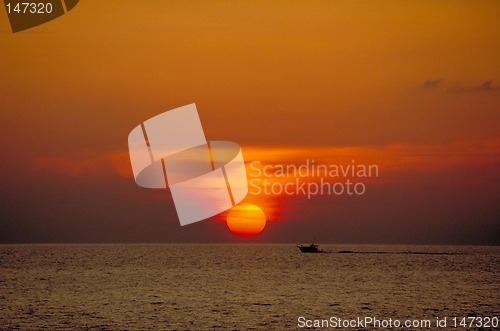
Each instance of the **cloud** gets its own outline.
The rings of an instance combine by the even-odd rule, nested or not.
[[[485,92],[500,92],[500,87],[497,87],[493,86],[493,80],[488,80],[478,85],[467,87],[453,87],[449,89],[450,92],[463,93]]]
[[[40,172],[54,172],[74,177],[78,177],[86,175],[100,176],[117,175],[123,177],[133,177],[127,150],[99,151],[85,149],[68,155],[46,156],[40,156],[35,159],[33,163],[33,170]]]
[[[390,172],[417,173],[428,172],[426,173],[440,172],[467,166],[473,163],[477,165],[495,164],[499,162],[498,155],[500,151],[500,138],[481,140],[469,140],[440,144],[392,144],[377,146],[348,146],[344,147],[328,146],[305,146],[301,147],[289,146],[247,146],[243,151],[246,162],[259,161],[265,164],[303,164],[307,159],[318,164],[350,164],[353,159],[358,164],[378,164],[385,173]]]
[[[348,146],[344,147],[330,146],[246,146],[243,150],[245,157],[248,174],[256,171],[249,166],[252,161],[258,161],[263,165],[289,164],[302,165],[308,160],[317,164],[351,164],[354,159],[356,164],[376,164],[383,170],[385,179],[397,174],[420,173],[439,173],[473,164],[480,166],[495,164],[499,162],[498,156],[500,152],[500,138],[499,139],[463,141],[445,144],[391,144],[379,146]],[[119,149],[105,151],[84,149],[73,153],[49,156],[38,156],[33,163],[33,170],[39,173],[55,173],[73,177],[81,177],[88,176],[100,178],[112,176],[117,176],[133,180],[133,176],[128,151]]]
[[[440,86],[443,81],[443,79],[427,79],[422,85],[423,88],[430,89],[434,89]]]

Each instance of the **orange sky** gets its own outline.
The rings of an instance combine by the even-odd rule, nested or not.
[[[169,1],[87,1],[58,19],[32,29],[12,34],[4,11],[0,9],[0,118],[2,161],[0,165],[5,229],[0,241],[107,241],[232,240],[219,232],[218,223],[203,222],[188,229],[178,227],[169,194],[141,191],[128,176],[126,146],[128,132],[142,121],[168,109],[196,102],[207,139],[234,141],[241,144],[246,159],[267,162],[303,162],[306,158],[335,162],[340,158],[380,163],[380,177],[368,196],[356,199],[300,201],[268,199],[268,212],[277,225],[267,227],[261,238],[268,241],[306,240],[299,233],[322,232],[326,241],[343,239],[362,242],[398,242],[388,235],[378,239],[388,229],[395,229],[404,242],[439,242],[439,234],[428,240],[429,224],[437,222],[436,232],[454,228],[442,241],[456,243],[492,243],[499,230],[498,188],[500,155],[500,6],[498,1],[467,1],[445,2],[423,1],[308,1],[225,1],[203,2]],[[302,227],[305,219],[322,220],[331,217],[335,221]],[[478,229],[474,240],[465,235],[472,228]],[[368,233],[356,238],[356,231],[366,227]],[[131,208],[124,216],[123,203]],[[71,231],[71,225],[80,230],[78,235]],[[434,199],[423,197],[434,191]],[[302,212],[291,212],[298,205]],[[157,230],[167,225],[166,233]],[[468,190],[460,195],[460,186]],[[441,209],[432,203],[439,200]]]

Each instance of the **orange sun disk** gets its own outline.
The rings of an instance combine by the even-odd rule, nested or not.
[[[246,204],[233,207],[229,212],[226,219],[227,225],[231,232],[239,236],[246,237],[252,237],[262,232],[266,225],[266,218],[264,212],[257,206],[250,204]]]

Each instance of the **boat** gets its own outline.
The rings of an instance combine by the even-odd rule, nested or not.
[[[297,246],[302,253],[324,253],[324,250],[320,250],[316,244],[312,244],[308,246],[304,245],[299,245]]]

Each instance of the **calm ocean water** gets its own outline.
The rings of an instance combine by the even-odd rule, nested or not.
[[[298,317],[303,316],[308,319],[328,319],[333,316],[345,319],[368,316],[397,319],[433,319],[437,317],[500,316],[500,247],[430,246],[371,246],[321,245],[330,254],[301,254],[293,244],[137,244],[63,245],[0,245],[0,330],[56,330],[257,330],[299,330]],[[339,254],[342,249],[361,253]]]

